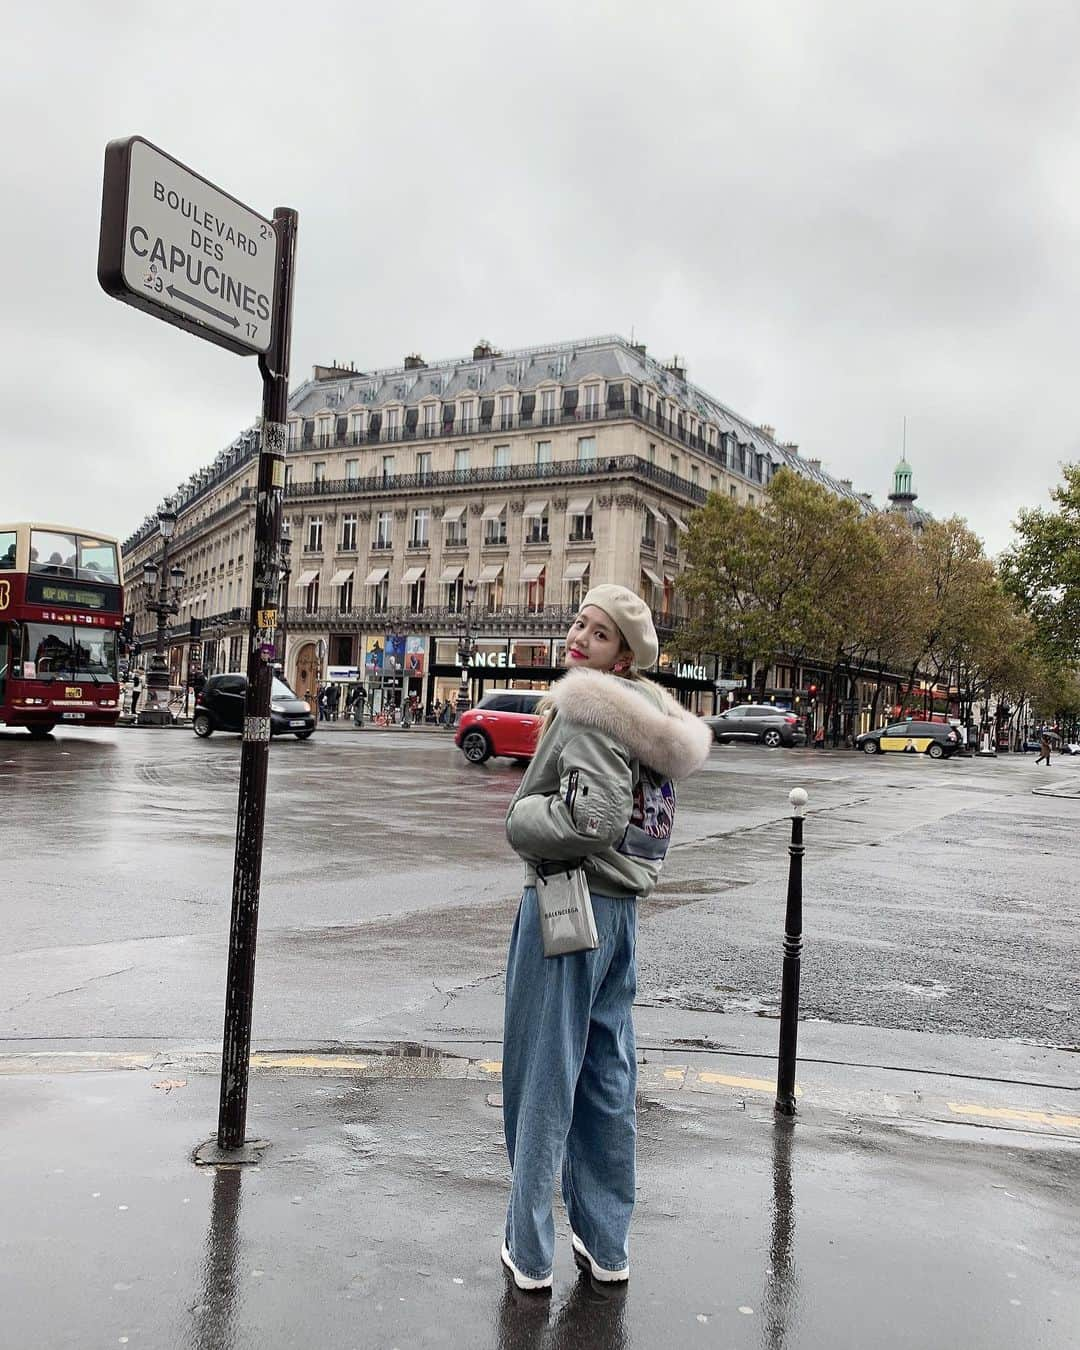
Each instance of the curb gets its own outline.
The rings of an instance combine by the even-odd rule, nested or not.
[[[924,1092],[892,1092],[862,1088],[836,1093],[813,1081],[813,1066],[807,1066],[808,1080],[797,1082],[800,1118],[819,1124],[838,1114],[847,1119],[873,1120],[903,1128],[929,1123],[964,1128],[995,1129],[1080,1145],[1080,1113],[991,1104]],[[260,1051],[252,1054],[249,1063],[253,1075],[309,1076],[406,1083],[435,1081],[501,1083],[501,1060],[450,1055],[433,1049],[428,1054],[359,1050],[352,1052],[314,1051]],[[220,1050],[199,1047],[172,1051],[117,1052],[85,1051],[0,1052],[0,1078],[116,1072],[169,1073],[168,1088],[183,1086],[175,1074],[216,1076],[221,1070]],[[645,1051],[638,1064],[638,1097],[648,1099],[660,1094],[683,1093],[719,1098],[725,1104],[744,1110],[750,1105],[770,1110],[776,1098],[775,1080],[717,1071],[682,1062],[669,1062],[665,1052]]]

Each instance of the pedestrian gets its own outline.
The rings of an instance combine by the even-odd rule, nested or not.
[[[364,723],[364,706],[366,695],[363,684],[358,684],[354,690],[352,706],[354,725],[358,727],[362,727]]]
[[[1040,764],[1044,759],[1048,767],[1050,766],[1051,744],[1048,733],[1044,730],[1040,736],[1040,753],[1035,762],[1036,765]]]
[[[329,711],[328,687],[324,685],[319,685],[317,692],[318,721],[328,721]]]
[[[141,684],[138,672],[136,671],[133,676],[131,695],[131,716],[134,720],[137,714],[137,708],[141,692]]]
[[[825,743],[825,730],[824,721],[818,725],[814,735],[814,744],[817,749],[824,749]]]
[[[547,698],[547,716],[534,758],[508,808],[507,839],[526,865],[525,883],[508,950],[503,1053],[503,1118],[512,1182],[501,1257],[518,1290],[550,1290],[554,1251],[553,1186],[559,1167],[575,1260],[598,1281],[621,1284],[629,1277],[628,1232],[635,1195],[636,1057],[632,1010],[636,987],[636,903],[654,889],[669,842],[675,813],[675,784],[707,761],[712,739],[709,727],[633,669],[653,666],[659,649],[650,611],[636,593],[607,583],[590,589],[566,637],[566,674]],[[559,860],[583,862],[599,940],[596,949],[545,958],[537,896],[538,870]]]

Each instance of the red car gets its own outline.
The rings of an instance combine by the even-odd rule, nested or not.
[[[470,763],[479,764],[494,756],[510,757],[520,762],[527,762],[533,756],[537,736],[543,719],[534,712],[541,697],[541,693],[520,691],[492,691],[484,696],[476,706],[463,713],[454,740]]]

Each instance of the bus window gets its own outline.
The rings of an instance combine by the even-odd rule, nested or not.
[[[119,583],[116,548],[115,544],[91,538],[80,536],[78,542],[78,574],[80,579]]]
[[[0,623],[0,703],[2,703],[6,689],[10,654],[8,625]]]
[[[3,531],[0,535],[0,569],[5,570],[14,569],[16,564],[16,553],[17,537],[15,532]]]
[[[31,552],[30,571],[46,575],[75,577],[76,557],[76,540],[74,536],[53,531],[34,529],[31,533]]]

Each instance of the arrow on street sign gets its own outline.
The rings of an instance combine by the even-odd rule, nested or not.
[[[109,143],[106,147],[98,267],[98,281],[109,295],[239,354],[266,353],[271,345],[278,239],[272,223],[138,135]]]
[[[170,296],[198,308],[228,324],[231,324],[234,328],[239,326],[239,320],[212,307],[194,297],[188,295],[170,285],[165,290]]]

